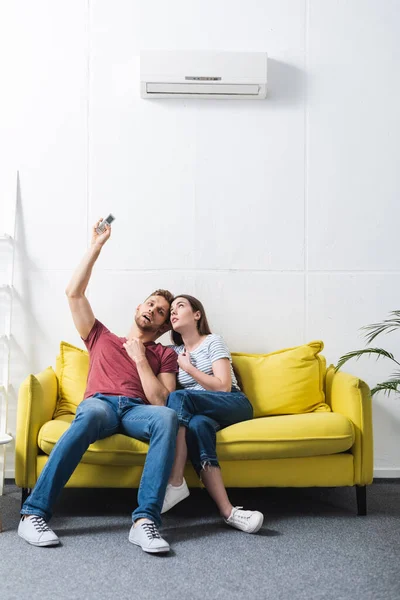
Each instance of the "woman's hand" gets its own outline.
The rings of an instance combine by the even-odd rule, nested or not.
[[[132,338],[134,339],[128,340],[122,345],[126,350],[130,358],[136,363],[141,360],[146,358],[145,347],[141,340],[137,338]]]
[[[178,357],[178,364],[181,369],[188,373],[189,373],[192,366],[193,366],[190,360],[190,354],[185,348],[183,352],[184,353],[179,354]]]

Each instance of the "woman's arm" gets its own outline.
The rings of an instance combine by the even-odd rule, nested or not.
[[[213,391],[230,392],[232,387],[232,382],[230,366],[230,362],[228,358],[222,358],[217,360],[212,363],[213,375],[208,375],[198,369],[190,362],[190,356],[185,352],[178,356],[178,365],[198,382],[202,387],[209,391]]]

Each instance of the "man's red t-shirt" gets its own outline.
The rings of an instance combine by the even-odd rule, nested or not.
[[[137,370],[135,362],[130,358],[123,344],[127,341],[127,337],[119,337],[108,330],[97,318],[87,338],[83,340],[88,350],[90,362],[87,384],[84,400],[98,392],[111,395],[119,395],[134,398],[139,398],[148,404]],[[146,349],[146,357],[152,370],[156,376],[161,373],[178,373],[177,355],[173,349],[154,342],[146,342],[144,345]]]

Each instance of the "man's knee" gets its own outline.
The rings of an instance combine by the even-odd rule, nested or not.
[[[169,431],[177,432],[178,426],[178,417],[176,411],[172,409],[165,406],[153,406],[153,426]]]

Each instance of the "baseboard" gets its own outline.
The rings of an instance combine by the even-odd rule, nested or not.
[[[384,468],[375,468],[374,471],[374,479],[377,478],[383,478],[387,479],[396,478],[400,478],[400,468],[392,467],[386,467]]]
[[[374,479],[389,479],[394,478],[392,479],[400,478],[400,468],[392,467],[385,468],[375,468],[373,474]],[[13,480],[15,477],[15,473],[14,469],[5,469],[5,479],[9,479]]]

